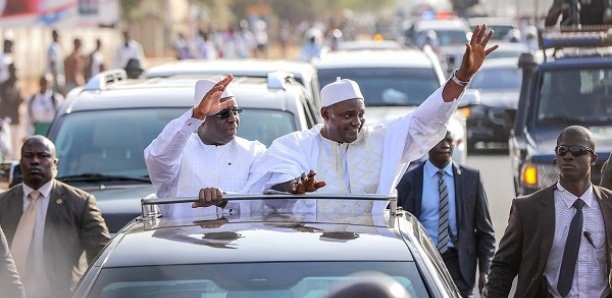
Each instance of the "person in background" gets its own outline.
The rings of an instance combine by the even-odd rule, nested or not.
[[[12,150],[12,154],[8,156],[8,159],[12,159],[14,160],[18,159],[18,149],[21,144],[21,139],[23,135],[22,128],[22,120],[20,116],[19,110],[23,100],[20,87],[17,76],[17,72],[14,64],[12,63],[8,65],[9,77],[6,81],[0,83],[0,118],[4,119],[9,118],[10,120],[10,130]]]
[[[17,269],[26,291],[27,298],[59,298],[71,297],[71,292],[88,266],[111,239],[104,220],[97,206],[93,195],[63,183],[55,179],[57,162],[55,146],[50,140],[42,136],[35,136],[26,140],[22,146],[20,163],[23,181],[0,195],[0,223],[6,235]]]
[[[478,289],[482,290],[487,280],[487,274],[491,260],[495,251],[495,238],[485,190],[482,184],[479,171],[453,162],[452,155],[454,148],[454,140],[451,133],[447,132],[445,137],[428,152],[429,159],[418,167],[407,172],[397,186],[398,196],[398,204],[419,219],[425,228],[433,242],[437,247],[456,285],[460,291],[463,297],[471,297],[475,283],[476,269],[478,264]]]
[[[138,60],[141,67],[145,65],[145,60],[144,53],[142,47],[139,42],[131,38],[130,32],[126,30],[122,32],[123,37],[123,41],[116,50],[113,62],[112,64],[114,68],[126,68],[127,64],[130,59],[134,59]]]
[[[324,55],[327,49],[322,43],[322,34],[320,30],[316,28],[310,28],[306,33],[306,38],[307,40],[305,45],[303,46],[301,54],[301,60],[306,62],[310,62],[320,59],[322,55]]]
[[[64,91],[66,95],[72,89],[85,83],[84,75],[85,63],[85,59],[82,53],[82,41],[78,38],[73,39],[73,50],[64,60],[65,82]]]
[[[94,50],[89,54],[86,62],[85,73],[85,81],[88,81],[92,77],[106,70],[106,67],[104,63],[104,59],[102,53],[101,54],[102,43],[100,39],[96,39],[96,45]]]
[[[192,44],[192,52],[193,52],[192,56],[197,59],[208,60],[217,58],[217,51],[214,43],[207,32],[203,30],[198,30],[198,33],[196,37],[194,37]]]
[[[52,30],[52,41],[48,48],[47,55],[47,67],[45,72],[50,73],[53,79],[53,89],[55,92],[62,93],[63,91],[65,79],[64,77],[63,62],[63,56],[60,44],[59,43],[59,32],[56,30]]]
[[[183,33],[179,33],[177,38],[174,44],[174,48],[177,60],[181,60],[193,58],[191,56],[190,46],[189,48],[189,43]]]
[[[50,87],[50,83],[52,80],[49,74],[44,74],[39,79],[39,91],[30,97],[27,102],[28,125],[26,128],[28,136],[37,135],[46,135],[49,126],[55,116],[56,112],[64,99],[62,95],[53,91]]]
[[[5,81],[9,78],[9,72],[8,68],[9,64],[13,63],[13,50],[14,44],[13,40],[9,39],[5,39],[3,42],[3,51],[0,55],[0,83],[4,82]]]
[[[586,127],[574,125],[566,128],[558,135],[553,162],[560,181],[548,187],[526,196],[513,199],[506,230],[491,264],[488,281],[483,292],[483,297],[507,297],[512,287],[513,281],[516,277],[516,290],[515,297],[609,297],[611,293],[610,273],[612,260],[609,248],[612,243],[612,191],[591,184],[591,171],[597,160],[594,135]]]

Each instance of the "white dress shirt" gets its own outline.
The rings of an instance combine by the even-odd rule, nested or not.
[[[566,297],[605,297],[609,291],[607,280],[606,243],[603,216],[592,186],[579,197],[572,194],[557,183],[556,189],[554,193],[555,211],[555,231],[552,246],[544,273],[549,286],[549,293],[555,297],[561,297],[557,290],[557,283],[570,223],[577,210],[571,206],[579,198],[586,202],[582,209],[583,215],[583,234],[581,239],[576,267],[574,274],[573,283],[569,293]]]
[[[208,145],[204,144],[195,132],[204,121],[191,117],[192,111],[191,109],[178,118],[170,122],[145,150],[145,159],[150,178],[156,190],[158,197],[164,198],[173,197],[197,197],[201,188],[210,187],[217,187],[227,192],[243,192],[251,171],[251,164],[265,151],[266,146],[257,141],[251,141],[238,137],[223,146]],[[192,211],[201,213],[203,209],[215,209],[213,208],[202,208],[192,209],[190,205],[185,208],[176,208],[183,211],[179,212],[172,211],[174,216],[183,216]],[[240,209],[239,204],[229,203],[226,207],[230,209]]]
[[[51,90],[48,90],[44,93],[37,93],[30,98],[31,102],[29,102],[30,112],[30,122],[33,123],[39,122],[46,123],[50,123],[54,119],[56,111],[63,101],[63,97],[61,94],[57,93],[54,94]],[[52,95],[55,100],[55,104],[54,106],[52,99]]]
[[[127,47],[123,41],[116,50],[113,62],[113,68],[126,68],[127,62],[131,59],[136,59],[140,61],[140,67],[145,69],[144,53],[142,47],[138,42],[134,40],[129,40]]]
[[[44,235],[45,225],[50,196],[52,190],[54,185],[53,179],[39,188],[40,196],[36,202],[36,217],[34,229],[34,233],[30,247],[28,265],[28,272],[30,272],[23,281],[28,297],[45,297],[50,289],[50,285],[46,275],[44,251]],[[31,202],[29,195],[34,189],[22,183],[23,193],[24,193],[23,202],[23,212],[26,211]]]

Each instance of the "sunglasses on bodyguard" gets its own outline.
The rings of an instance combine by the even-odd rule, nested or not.
[[[239,108],[228,108],[214,115],[217,119],[224,120],[228,118],[229,118],[230,114],[236,116],[243,112],[243,110]]]
[[[589,153],[593,154],[594,152],[592,149],[584,146],[578,145],[569,146],[565,145],[559,145],[555,147],[555,153],[559,156],[565,156],[569,151],[574,157],[585,155]]]

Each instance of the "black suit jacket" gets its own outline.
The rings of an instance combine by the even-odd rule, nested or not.
[[[88,265],[97,255],[110,239],[108,230],[96,203],[94,196],[56,180],[51,193],[46,218],[43,243],[46,273],[53,291],[48,297],[70,297],[72,289],[76,284]],[[18,184],[6,192],[0,195],[0,224],[4,230],[9,244],[12,243],[23,209],[23,190],[22,185]],[[82,257],[84,252],[87,257],[87,264]]]
[[[518,274],[515,297],[547,297],[547,290],[546,280],[543,276],[545,268],[553,242],[555,226],[554,185],[527,196],[514,199],[511,208],[507,227],[499,248],[492,262],[488,282],[483,293],[483,297],[508,297],[514,277]],[[600,206],[605,224],[607,256],[608,284],[612,282],[610,271],[612,260],[612,191],[594,185],[594,191]]]
[[[480,179],[479,171],[453,163],[453,171],[454,177],[457,226],[457,240],[456,247],[458,254],[461,274],[464,280],[470,288],[474,287],[477,261],[481,272],[487,272],[495,250],[495,238],[486,195]],[[399,204],[407,211],[420,219],[422,202],[424,163],[418,167],[406,173],[397,186]]]
[[[20,298],[25,297],[25,293],[10,252],[10,248],[1,227],[0,228],[0,298]]]

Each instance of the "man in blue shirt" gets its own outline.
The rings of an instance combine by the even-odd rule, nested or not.
[[[429,151],[429,159],[418,167],[407,172],[397,186],[399,203],[405,210],[416,216],[425,228],[433,242],[437,247],[454,281],[463,297],[471,297],[475,282],[476,264],[479,268],[479,289],[482,289],[487,280],[487,273],[495,248],[495,239],[486,195],[480,179],[479,171],[453,163],[451,158],[454,147],[454,138],[448,131],[443,139]]]

